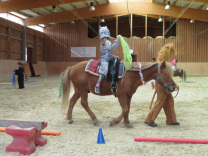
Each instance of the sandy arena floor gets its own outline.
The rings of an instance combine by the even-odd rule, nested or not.
[[[61,131],[61,136],[55,136],[43,135],[48,139],[48,143],[44,146],[36,148],[36,151],[31,155],[36,156],[127,156],[142,155],[146,156],[153,155],[165,156],[170,155],[203,155],[207,155],[208,144],[193,144],[171,143],[147,142],[134,142],[134,137],[154,137],[185,138],[208,139],[207,131],[208,129],[208,118],[207,114],[208,110],[208,83],[202,83],[208,81],[208,77],[188,77],[187,80],[192,81],[197,81],[197,83],[180,83],[178,78],[174,78],[180,87],[180,91],[175,101],[175,108],[177,119],[180,123],[180,126],[167,126],[165,123],[165,117],[163,109],[156,120],[158,127],[153,128],[144,124],[144,120],[149,111],[150,102],[154,93],[149,82],[144,86],[139,87],[132,100],[130,114],[130,120],[134,127],[133,129],[125,128],[122,122],[114,127],[109,127],[109,122],[120,114],[121,109],[117,99],[112,96],[101,97],[89,94],[89,105],[92,109],[100,122],[100,127],[94,126],[89,116],[81,105],[79,100],[75,106],[73,113],[74,123],[69,125],[65,118],[67,110],[61,108],[61,102],[58,97],[59,76],[49,76],[45,77],[37,77],[29,78],[30,81],[35,80],[39,82],[25,83],[26,88],[22,90],[12,87],[12,85],[0,84],[0,119],[14,119],[23,120],[48,121],[48,127],[44,130]],[[12,137],[0,131],[0,156],[18,156],[22,155],[18,153],[6,152],[5,147],[12,141]],[[98,131],[101,126],[106,144],[97,144]],[[0,82],[11,82],[11,80],[1,80]]]

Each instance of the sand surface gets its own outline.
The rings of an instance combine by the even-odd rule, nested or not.
[[[65,120],[67,109],[61,109],[61,100],[58,99],[59,76],[44,76],[40,77],[32,77],[28,79],[31,81],[39,81],[32,83],[25,83],[26,88],[21,90],[13,87],[8,84],[0,84],[0,119],[14,119],[21,120],[44,121],[48,122],[48,126],[45,130],[58,131],[62,132],[60,136],[55,136],[43,135],[49,141],[45,146],[37,147],[35,152],[31,155],[36,156],[123,156],[146,155],[144,156],[155,155],[163,156],[172,155],[207,155],[208,148],[207,144],[168,143],[150,142],[134,142],[134,137],[153,137],[184,138],[208,139],[207,133],[208,129],[208,83],[202,83],[208,81],[208,77],[188,77],[187,81],[197,81],[197,83],[180,83],[179,78],[174,78],[180,87],[180,91],[175,101],[175,108],[177,119],[180,123],[180,126],[167,126],[165,123],[165,115],[163,109],[155,121],[159,127],[152,128],[144,124],[145,118],[149,111],[150,102],[154,93],[149,82],[144,86],[139,87],[132,99],[129,119],[135,128],[124,128],[123,121],[114,127],[109,127],[109,123],[113,118],[118,116],[122,112],[116,97],[110,96],[101,97],[89,93],[89,105],[97,117],[100,122],[100,126],[94,126],[89,116],[81,105],[79,100],[75,105],[73,113],[74,123],[70,124]],[[5,151],[5,147],[12,142],[12,137],[0,131],[0,156],[18,156],[22,154]],[[97,144],[97,140],[99,128],[101,127],[106,144]],[[0,82],[11,82],[11,80],[1,80]]]

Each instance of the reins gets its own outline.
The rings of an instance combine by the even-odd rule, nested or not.
[[[179,88],[176,90],[173,91],[177,91],[176,95],[172,98],[176,98],[179,92]]]

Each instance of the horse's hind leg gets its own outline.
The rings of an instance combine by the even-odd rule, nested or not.
[[[88,92],[87,91],[83,93],[81,93],[81,104],[87,112],[93,121],[93,123],[95,126],[99,126],[100,125],[99,121],[98,121],[96,116],[95,115],[89,107],[88,104],[88,100],[87,102],[88,98]]]
[[[70,100],[69,109],[68,107],[67,117],[66,118],[68,119],[70,124],[74,122],[72,117],[72,113],[74,106],[79,98],[80,98],[80,94],[78,93],[79,92],[75,90],[74,94]]]

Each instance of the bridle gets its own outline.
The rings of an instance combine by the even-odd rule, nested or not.
[[[169,86],[175,83],[174,82],[174,81],[168,83],[167,84],[161,76],[160,71],[160,63],[158,63],[158,75],[156,80],[159,84],[159,80],[161,80],[163,84],[163,88],[162,88],[164,91],[164,88]],[[173,90],[178,92],[177,93],[175,97],[174,98],[178,95],[179,89],[175,90],[177,89]]]
[[[158,63],[158,75],[156,80],[159,84],[159,80],[161,80],[163,84],[163,88],[162,88],[164,91],[164,88],[169,86],[175,83],[173,82],[175,81],[172,81],[168,83],[167,84],[161,76],[160,71],[160,63]],[[173,90],[178,92],[177,93],[175,96],[175,97],[172,98],[176,98],[177,94],[178,96],[179,89],[175,90],[177,89]]]
[[[164,89],[164,88],[169,86],[175,83],[174,82],[174,81],[167,83],[164,81],[160,74],[160,63],[158,63],[158,75],[156,80],[159,84],[159,80],[161,80],[163,84],[163,91]]]

